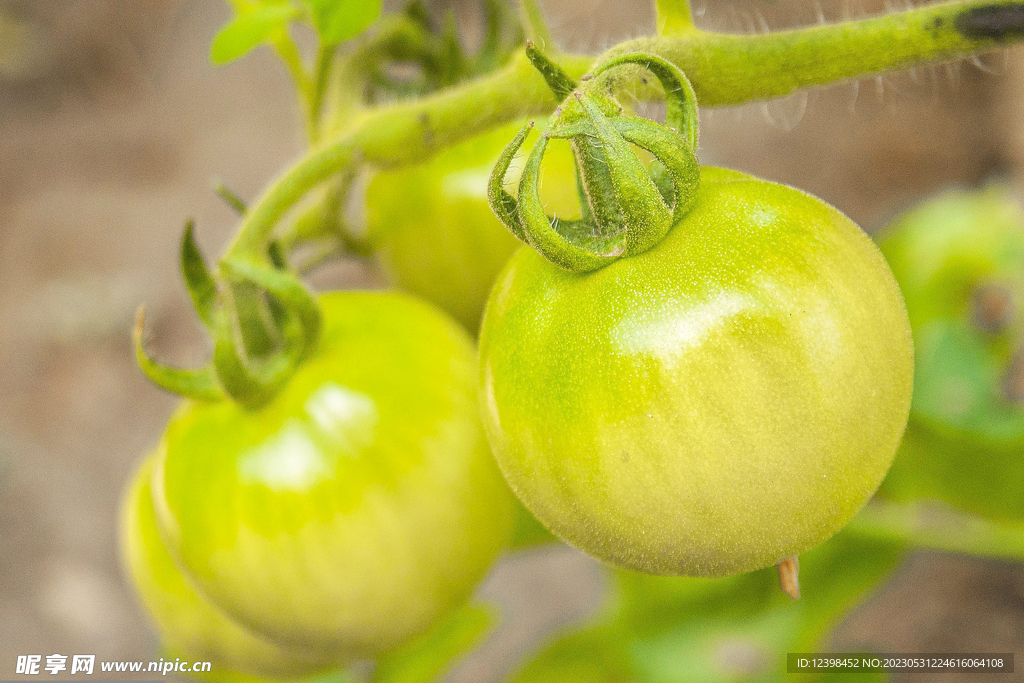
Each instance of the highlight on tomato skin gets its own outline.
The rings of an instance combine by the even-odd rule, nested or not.
[[[386,292],[334,292],[318,297],[324,313],[324,334],[317,350],[268,404],[255,410],[230,402],[185,402],[170,421],[152,463],[153,520],[169,555],[202,600],[193,605],[216,630],[228,623],[253,636],[228,635],[246,648],[265,641],[287,653],[330,653],[330,662],[374,658],[395,649],[465,602],[507,544],[513,525],[513,499],[488,450],[478,412],[475,347],[467,333],[452,320],[426,304],[405,295]],[[186,619],[156,600],[156,619],[174,624]],[[154,583],[142,571],[139,583],[144,599]],[[187,645],[204,637],[182,633],[178,638]],[[142,563],[132,545],[127,550],[135,565]]]
[[[511,487],[538,518],[563,540],[608,563],[645,573],[692,576],[724,576],[766,567],[816,546],[844,526],[872,495],[887,472],[905,426],[911,398],[914,356],[907,314],[895,280],[875,246],[854,223],[824,202],[791,188],[722,170],[706,169],[694,209],[652,250],[583,275],[560,270],[530,250],[519,251],[499,278],[488,304],[481,332],[481,403],[489,442]]]

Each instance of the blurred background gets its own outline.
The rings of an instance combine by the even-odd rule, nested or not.
[[[302,150],[303,140],[288,76],[267,49],[221,69],[208,64],[209,40],[230,14],[226,4],[212,0],[0,0],[0,677],[12,679],[17,654],[95,653],[100,660],[156,659],[157,642],[120,571],[116,542],[117,506],[128,476],[159,435],[176,399],[150,386],[135,366],[128,341],[132,315],[139,303],[147,304],[155,354],[179,363],[196,363],[208,353],[177,273],[176,255],[184,218],[197,218],[199,239],[207,253],[218,254],[236,225],[233,213],[209,189],[220,179],[247,200],[256,197],[270,178]],[[1024,52],[1013,50],[979,59],[811,91],[771,103],[702,111],[701,162],[734,167],[816,193],[872,232],[920,198],[951,185],[974,186],[995,175],[1024,187]],[[998,562],[926,553],[915,556],[873,599],[853,612],[834,636],[836,649],[866,646],[889,652],[1011,652],[1024,645],[1024,568]],[[586,619],[601,599],[601,574],[593,562],[571,548],[551,547],[504,561],[481,590],[504,606],[506,619],[493,639],[452,672],[449,681],[484,683],[499,679],[551,632]],[[860,16],[890,10],[882,0],[815,1],[709,0],[697,19],[699,26],[748,33]],[[562,47],[595,52],[619,40],[653,31],[649,0],[542,0]],[[343,262],[317,274],[320,286],[371,286],[383,280],[372,266]],[[973,680],[969,674],[950,674],[942,680]]]

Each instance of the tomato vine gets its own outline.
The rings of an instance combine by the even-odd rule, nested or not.
[[[487,453],[489,445],[516,494],[555,534],[614,565],[649,573],[721,577],[778,565],[795,598],[797,554],[842,576],[847,602],[890,573],[909,546],[1021,559],[1020,522],[969,516],[881,498],[861,509],[886,474],[911,409],[913,354],[910,325],[896,282],[876,249],[851,222],[819,199],[733,171],[699,167],[696,108],[734,105],[928,62],[953,59],[1024,40],[1024,3],[1011,0],[961,0],[857,20],[756,35],[713,33],[696,27],[688,0],[655,0],[657,35],[624,41],[596,57],[558,50],[535,0],[520,0],[518,21],[510,21],[497,1],[487,3],[486,38],[476,54],[464,52],[453,18],[438,22],[415,0],[401,13],[379,18],[380,3],[355,0],[231,0],[236,14],[213,41],[212,61],[228,62],[263,44],[276,51],[295,85],[310,149],[250,204],[218,187],[241,221],[223,256],[209,266],[187,225],[181,244],[181,268],[196,312],[215,342],[212,362],[197,370],[169,368],[149,358],[142,345],[142,315],[136,329],[137,362],[156,383],[187,398],[133,492],[131,528],[159,527],[130,547],[132,570],[168,631],[181,626],[167,591],[183,595],[234,665],[251,648],[290,670],[314,672],[362,657],[379,658],[376,681],[429,680],[493,624],[487,611],[460,605],[511,534],[511,500]],[[445,317],[396,295],[312,295],[302,278],[305,270],[339,254],[372,255],[389,236],[358,234],[345,212],[364,171],[400,173],[531,116],[548,117],[511,192],[505,186],[532,127],[525,126],[494,159],[486,194],[499,221],[537,252],[518,251],[496,283],[482,328],[479,383],[470,338]],[[692,593],[616,572],[617,605],[599,626],[550,650],[571,659],[599,642],[616,641],[602,674],[636,671],[627,646],[657,648],[637,606],[660,590],[683,606],[704,595],[700,582]],[[566,140],[575,155],[580,218],[549,216],[539,188],[542,158],[552,140]],[[723,300],[746,325],[713,338],[697,323]],[[787,643],[812,643],[843,605],[819,605]],[[390,570],[394,539],[419,570],[396,569],[404,583],[349,559],[367,554]],[[863,575],[838,569],[846,547],[871,547],[874,562]],[[628,99],[667,101],[665,124],[634,115]],[[313,26],[318,41],[307,59],[290,33],[296,20]],[[772,601],[758,617],[796,625],[795,608]],[[761,575],[728,579],[723,592],[755,594]],[[457,317],[474,332],[484,298],[477,293]],[[283,599],[261,573],[268,566],[295,584]],[[290,460],[295,439],[330,471]],[[146,554],[160,558],[166,581],[146,575]],[[361,617],[367,603],[388,605],[374,625]],[[174,646],[193,647],[205,634],[183,629]],[[496,279],[496,265],[474,274],[482,292]],[[827,363],[817,335],[823,325],[832,335]],[[485,445],[475,402],[478,383],[488,439]],[[738,400],[714,393],[719,385],[749,392]],[[462,557],[465,571],[448,573],[439,563]],[[639,352],[630,333],[653,326]],[[215,435],[219,451],[211,460],[200,446]],[[389,68],[408,61],[417,66],[411,78]],[[647,459],[639,469],[629,458],[637,443]],[[504,263],[511,248],[501,243],[492,260]],[[842,528],[834,548],[815,547]]]

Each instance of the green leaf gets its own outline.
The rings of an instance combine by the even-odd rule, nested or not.
[[[240,58],[271,38],[276,31],[286,28],[289,22],[298,15],[298,10],[289,3],[269,3],[256,6],[250,11],[238,15],[224,26],[216,35],[211,46],[211,61],[215,64],[222,65]]]
[[[324,45],[333,45],[358,35],[381,15],[381,0],[302,0],[309,10],[315,27]]]
[[[800,556],[801,600],[792,600],[780,590],[775,568],[721,579],[697,579],[658,577],[613,570],[612,595],[597,622],[554,642],[511,679],[516,683],[561,683],[565,681],[596,683],[731,683],[737,681],[786,681],[786,654],[790,652],[811,652],[825,649],[826,636],[850,609],[860,602],[901,564],[906,547],[902,539],[880,538],[842,532],[824,544]],[[806,683],[821,683],[819,676],[803,676]]]
[[[371,683],[431,683],[452,666],[455,661],[475,647],[498,621],[494,608],[481,605],[470,605],[457,611],[443,622],[399,650],[380,659]]]
[[[195,222],[190,219],[186,225],[182,240],[180,254],[180,265],[184,281],[196,312],[201,321],[208,330],[213,328],[213,317],[216,304],[217,290],[216,283],[209,269],[195,240],[194,233]]]

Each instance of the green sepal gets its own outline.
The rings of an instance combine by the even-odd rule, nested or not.
[[[216,304],[217,290],[216,283],[195,240],[194,233],[195,221],[190,219],[186,224],[181,243],[180,258],[180,265],[183,278],[194,308],[203,325],[210,331],[213,327],[213,317]]]
[[[216,182],[213,187],[214,192],[231,208],[240,216],[244,216],[248,209],[247,205],[237,194],[220,182]]]
[[[318,302],[297,276],[286,270],[265,266],[246,259],[226,259],[221,263],[221,267],[230,279],[247,281],[266,291],[277,300],[288,314],[293,315],[301,327],[302,335],[300,357],[307,355],[318,343],[322,327],[322,315]]]
[[[668,180],[668,189],[660,191],[666,201],[673,204],[671,224],[678,222],[689,210],[695,201],[700,182],[700,167],[696,156],[691,148],[679,144],[679,135],[663,126],[647,119],[626,117],[609,120],[611,125],[626,141],[646,150],[652,154]],[[656,186],[658,181],[654,177],[652,168],[651,178]]]
[[[646,53],[628,53],[614,58],[596,67],[594,74],[596,76],[611,68],[626,64],[634,64],[645,68],[657,77],[665,93],[667,109],[666,126],[682,134],[690,148],[696,153],[698,146],[698,111],[695,93],[688,79],[680,69],[669,61],[655,55]]]
[[[488,182],[488,199],[491,209],[504,226],[508,229],[519,239],[525,242],[526,238],[517,215],[518,200],[504,189],[505,178],[513,160],[521,148],[534,125],[531,121],[521,129],[498,157]]]
[[[531,41],[527,41],[525,49],[526,55],[532,64],[541,74],[556,97],[560,101],[564,100],[577,88],[577,83],[571,76],[552,61]]]
[[[509,164],[526,137],[523,131],[508,147],[493,172],[489,189],[490,204],[501,221],[516,235],[558,266],[577,272],[593,271],[620,257],[637,255],[656,245],[693,205],[700,182],[700,171],[695,152],[698,138],[696,96],[686,77],[677,67],[660,57],[639,53],[623,54],[598,67],[597,75],[617,65],[636,64],[653,72],[665,90],[668,109],[667,125],[623,114],[622,107],[592,79],[578,89],[575,81],[528,41],[525,53],[557,96],[563,99],[554,115],[554,123],[528,157],[515,199],[502,188]],[[581,201],[580,220],[549,219],[539,198],[539,170],[548,138],[569,139],[577,166],[577,186]],[[654,157],[649,170],[634,150],[634,145],[651,153]]]
[[[582,213],[583,219],[593,224],[595,234],[616,237],[621,236],[626,226],[626,218],[618,202],[606,150],[603,145],[594,144],[593,139],[596,135],[593,126],[584,120],[572,128],[579,129],[580,133],[571,135],[570,143],[576,163],[578,185],[582,190],[583,200],[581,206],[586,208]],[[552,137],[561,137],[566,131],[559,128],[557,133],[553,132]],[[612,247],[606,247],[605,251],[613,251]]]
[[[647,53],[628,53],[616,57],[596,67],[594,74],[600,74],[614,67],[629,64],[640,66],[654,74],[661,84],[665,95],[667,110],[665,125],[670,129],[682,134],[695,157],[698,146],[699,119],[695,92],[685,74],[674,64],[655,55]],[[678,208],[682,205],[689,206],[684,197],[682,202],[673,199],[681,186],[678,178],[673,178],[661,162],[657,160],[652,163],[650,170],[651,177],[668,203],[675,202],[673,215],[677,221],[683,215]],[[688,195],[695,195],[697,186],[689,187]]]
[[[260,286],[245,279],[230,277],[226,283],[230,293],[235,316],[238,322],[238,328],[247,357],[255,362],[264,360],[274,353],[279,346],[281,340],[278,329],[274,323],[266,293]]]
[[[673,225],[672,212],[638,156],[591,99],[577,95],[592,124],[600,147],[604,151],[609,175],[614,189],[613,197],[622,214],[624,225],[621,240],[621,255],[632,255],[641,253],[659,242]]]
[[[219,383],[232,399],[250,408],[256,408],[270,401],[293,371],[298,361],[298,353],[302,346],[286,346],[284,352],[273,355],[265,363],[251,364],[239,353],[231,311],[234,306],[224,305],[217,310],[215,319],[213,363]]]
[[[521,177],[518,201],[518,214],[527,242],[549,261],[563,268],[577,272],[588,272],[602,267],[610,261],[597,255],[593,251],[575,244],[558,230],[546,214],[539,192],[540,168],[549,137],[545,132],[534,146],[528,158]],[[579,221],[562,221],[563,231],[578,237],[582,231],[573,229],[585,224]]]
[[[267,253],[273,267],[277,269],[287,269],[287,261],[283,248],[278,240],[272,240],[268,246]]]
[[[143,339],[145,312],[141,306],[137,312],[133,335],[134,352],[137,364],[150,381],[168,391],[187,398],[206,401],[216,401],[225,399],[224,392],[219,384],[213,368],[209,366],[196,370],[172,367],[158,362],[151,358],[144,349]]]

